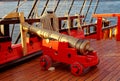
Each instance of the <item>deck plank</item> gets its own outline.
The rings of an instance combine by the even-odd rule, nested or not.
[[[87,73],[85,73],[80,76],[76,76],[72,75],[70,71],[69,66],[68,66],[64,64],[55,64],[55,70],[53,71],[45,71],[41,70],[41,68],[39,64],[39,57],[33,60],[31,60],[23,64],[21,64],[15,67],[9,69],[0,73],[0,81],[120,81],[120,49],[120,41],[111,40],[107,39],[108,40],[99,40],[101,41],[94,40],[90,40],[92,48],[93,47],[98,54],[99,59],[100,57],[100,62],[98,66],[90,69],[85,72]]]
[[[64,74],[58,78],[54,79],[54,81],[60,81],[64,79],[65,78],[69,77],[71,74],[72,73],[67,72],[69,73]],[[63,77],[63,75],[64,75],[64,76]]]
[[[4,72],[1,72],[0,75],[0,80],[10,76],[14,74],[15,74],[26,71],[31,67],[35,66],[37,63],[32,63],[33,61],[20,65],[16,66],[15,68],[16,69],[12,68]],[[22,68],[19,68],[20,67]]]
[[[88,79],[84,81],[91,81],[95,79],[100,76],[101,77],[102,73],[107,73],[105,71],[111,66],[114,64],[112,60],[110,59],[108,59],[107,64],[105,64],[103,68],[98,67],[99,70],[95,73],[94,73],[88,78],[86,78]],[[109,63],[109,64],[108,65],[108,63]],[[101,79],[102,79],[103,78],[101,78]],[[99,81],[99,80],[98,79],[98,81]]]
[[[109,60],[106,58],[105,59],[101,59],[101,61],[100,61],[100,65],[98,65],[97,67],[94,67],[90,69],[87,73],[77,78],[75,77],[75,78],[74,77],[72,81],[76,81],[77,80],[77,81],[82,81],[85,80],[95,73],[99,71],[99,68],[102,68],[108,63],[105,62]],[[98,69],[97,67],[99,67]],[[102,64],[102,65],[101,65]]]

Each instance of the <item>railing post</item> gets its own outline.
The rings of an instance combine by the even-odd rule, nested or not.
[[[69,15],[68,14],[68,19],[67,23],[68,33],[70,34],[71,23],[71,19]]]
[[[117,26],[117,30],[116,39],[118,41],[120,41],[120,16],[118,16]]]
[[[23,23],[25,22],[24,17],[24,13],[22,11],[20,14],[19,12],[20,24],[21,22],[20,26],[21,36],[21,40],[23,53],[24,57],[27,53],[27,41],[26,43],[27,39],[26,40],[27,36],[27,34],[26,36],[27,32],[23,30]]]
[[[98,17],[97,20],[97,40],[103,39],[102,38],[102,17]]]
[[[2,34],[2,35],[6,36],[10,36],[9,33],[9,24],[3,24],[5,25],[0,25],[0,31]]]

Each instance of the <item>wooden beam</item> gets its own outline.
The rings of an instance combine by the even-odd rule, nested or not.
[[[94,14],[91,16],[96,18],[99,17],[116,17],[120,16],[120,13],[106,13],[104,14]]]
[[[5,25],[0,25],[0,31],[2,35],[6,36],[10,36],[9,33],[9,24],[3,24]]]
[[[0,24],[19,24],[20,22],[20,20],[18,19],[12,19],[8,18],[10,19],[6,18],[8,19],[0,20]],[[32,23],[36,22],[40,22],[40,19],[25,19],[25,22]]]
[[[2,20],[0,20],[0,24],[19,24],[20,22],[20,20],[15,18],[6,18]],[[32,23],[36,22],[40,22],[40,19],[25,19],[25,22]],[[59,20],[67,20],[69,18],[65,17],[58,17]],[[78,16],[70,16],[70,19],[74,19],[78,18]],[[82,16],[81,14],[80,18],[84,18],[83,14]]]
[[[15,12],[12,12],[8,14],[3,17],[4,18],[18,18],[19,16],[19,14]]]
[[[67,17],[58,17],[59,20],[67,20],[69,18]],[[77,19],[79,17],[77,16],[70,16],[70,19]],[[84,18],[84,16],[82,15],[78,16],[81,18]]]
[[[21,37],[22,49],[23,51],[23,55],[24,57],[27,53],[27,44],[26,42],[27,38],[26,40],[27,36],[27,34],[26,36],[27,32],[23,30],[23,25],[25,22],[24,17],[24,13],[20,12],[22,13],[19,13],[19,17],[21,25],[20,23],[20,27]]]

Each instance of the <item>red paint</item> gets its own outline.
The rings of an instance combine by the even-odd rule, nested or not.
[[[119,41],[120,41],[120,16],[118,16],[117,27],[117,31],[116,40]]]
[[[29,42],[27,44],[27,53],[30,54],[31,54],[39,50],[41,50],[42,44],[41,39],[36,37],[32,37],[28,39]]]
[[[43,49],[43,55],[45,55],[49,56],[52,60],[57,62],[61,62],[72,65],[73,64],[77,62],[81,65],[83,65],[83,69],[93,66],[96,66],[94,65],[98,64],[98,58],[96,52],[91,52],[86,55],[82,55],[78,54],[76,49],[74,48],[70,48],[67,42],[60,42],[53,40],[49,40],[49,42],[48,42],[45,40],[44,39],[42,44],[43,46],[42,51]],[[82,72],[78,73],[78,75],[82,74],[80,73]],[[74,71],[72,70],[73,75],[75,73],[73,73]]]
[[[22,47],[21,44],[16,44],[11,46],[11,41],[6,41],[4,42],[0,42],[0,64],[2,64],[15,60],[23,57]],[[31,37],[33,38],[30,38],[27,44],[27,55],[35,52],[41,50],[42,45],[40,44],[42,44],[41,40],[36,37]],[[30,42],[31,40],[32,42],[33,43]]]
[[[103,39],[102,38],[102,17],[98,17],[97,20],[97,40]]]
[[[75,30],[70,30],[70,31],[69,35],[68,32],[65,31],[61,32],[60,33],[72,36],[76,38],[82,39],[85,38],[84,33],[84,31],[83,30],[73,29]]]
[[[114,14],[93,14],[93,17],[96,17],[98,22],[97,23],[97,38],[99,41],[102,37],[103,36],[102,32],[101,28],[102,30],[102,17],[117,17],[118,18],[117,23],[117,29],[116,40],[119,41],[120,41],[120,14],[116,13],[112,13]]]
[[[96,39],[97,38],[97,34],[95,33],[96,34],[86,35],[85,38],[90,39]]]
[[[82,38],[85,38],[84,33],[84,31],[82,30],[71,30],[70,32],[70,36],[72,36],[76,38],[80,38],[78,39]]]

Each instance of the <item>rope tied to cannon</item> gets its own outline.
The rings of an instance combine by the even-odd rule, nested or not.
[[[48,11],[47,13],[43,14],[40,18],[42,24],[42,28],[55,31],[59,31],[59,30],[58,26],[59,28],[58,23],[58,19],[54,12],[52,12]],[[49,15],[49,13],[50,13],[50,14]]]

